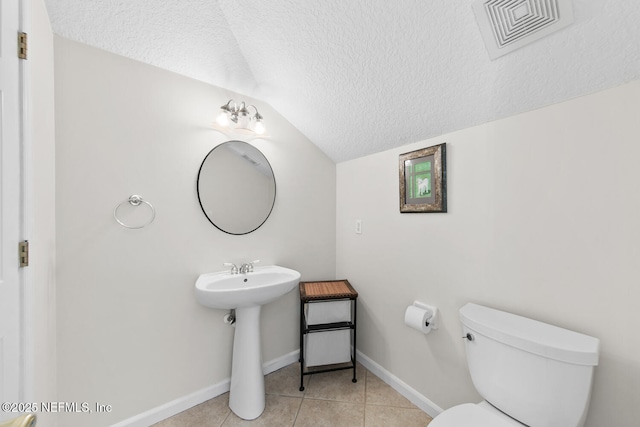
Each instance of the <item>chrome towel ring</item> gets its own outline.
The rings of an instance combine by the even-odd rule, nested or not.
[[[116,206],[113,212],[113,216],[116,221],[122,226],[129,229],[139,229],[144,227],[152,223],[155,218],[155,209],[152,204],[143,199],[141,195],[131,195],[128,199],[122,202]],[[120,220],[117,214],[119,208],[128,202],[131,205],[136,207],[142,204],[146,204],[149,208],[151,213],[150,219],[145,223],[141,225],[137,226],[133,226],[125,224],[124,222]]]

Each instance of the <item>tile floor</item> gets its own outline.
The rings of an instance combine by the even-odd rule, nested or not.
[[[299,392],[299,364],[295,363],[265,376],[266,400],[266,409],[260,417],[252,421],[242,420],[228,409],[228,392],[154,425],[154,427],[229,427],[233,426],[298,427],[314,426],[347,427],[355,426],[360,427],[426,427],[432,419],[377,377],[360,365],[357,370],[358,383],[352,383],[352,370],[346,370],[305,376],[305,391]]]

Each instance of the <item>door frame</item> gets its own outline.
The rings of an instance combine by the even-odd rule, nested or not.
[[[29,59],[19,61],[20,121],[20,220],[20,240],[30,240],[32,225],[32,193],[31,130],[31,88],[30,84],[31,72]],[[19,270],[20,300],[20,353],[20,385],[19,396],[23,402],[33,401],[34,391],[34,331],[35,325],[34,321],[32,284],[30,267],[24,267]],[[30,34],[31,26],[30,13],[32,0],[18,0],[19,8],[19,23],[20,31]]]

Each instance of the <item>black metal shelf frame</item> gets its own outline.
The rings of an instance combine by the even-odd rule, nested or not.
[[[315,299],[312,301],[305,301],[301,300],[300,307],[300,355],[299,359],[301,371],[300,387],[299,390],[304,392],[304,376],[307,375],[351,369],[353,370],[353,375],[352,382],[357,383],[356,370],[356,328],[357,306],[357,297],[355,298],[337,298]],[[304,339],[305,335],[312,333],[319,333],[340,330],[351,330],[351,362],[346,362],[327,365],[322,365],[309,367],[305,366],[305,356]],[[351,321],[317,324],[308,324],[306,319],[305,308],[306,305],[320,302],[327,302],[344,301],[346,300],[351,302]]]

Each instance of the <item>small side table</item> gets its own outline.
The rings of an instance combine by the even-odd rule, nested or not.
[[[358,293],[345,278],[341,280],[306,282],[299,282],[300,300],[300,360],[301,376],[300,391],[304,390],[303,380],[305,375],[349,369],[353,369],[353,375],[352,382],[357,382],[356,373],[356,314]],[[306,366],[305,359],[305,335],[310,334],[335,331],[351,330],[351,352],[350,362],[332,364],[316,366]],[[308,324],[307,319],[307,313],[304,308],[312,303],[342,301],[350,301],[350,319],[344,319],[334,322]]]

